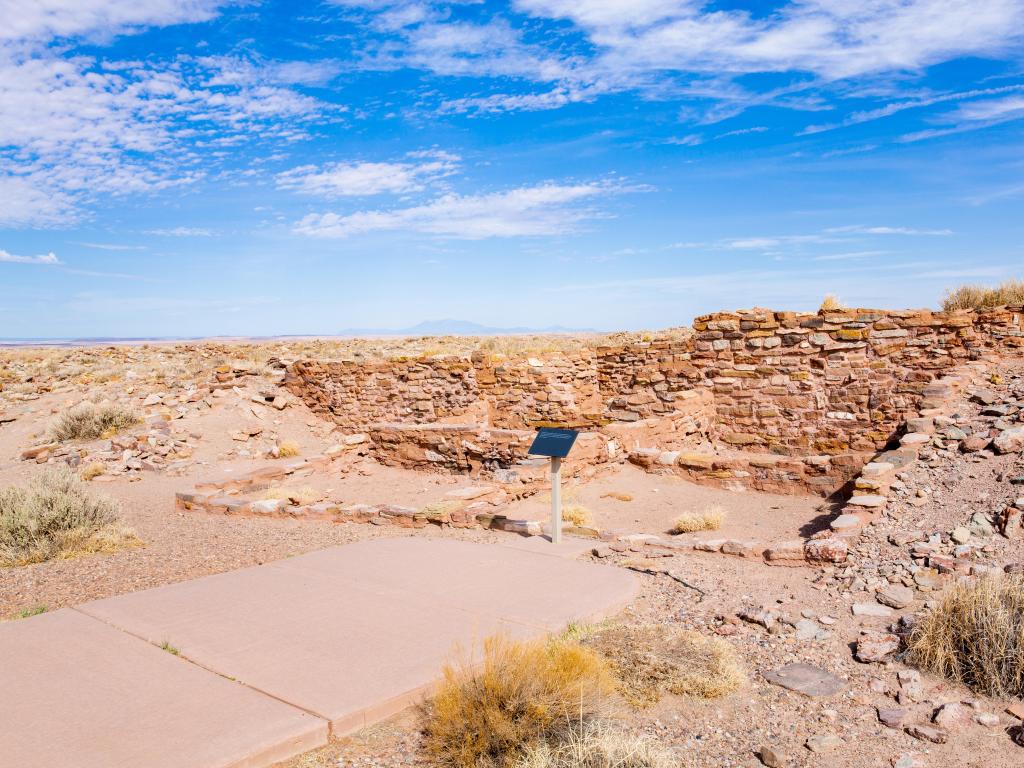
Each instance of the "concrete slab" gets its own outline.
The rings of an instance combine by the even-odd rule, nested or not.
[[[327,722],[191,664],[170,653],[68,608],[52,613],[0,625],[0,765],[22,768],[250,768],[269,765],[327,743]]]
[[[631,600],[639,586],[633,575],[621,570],[502,546],[433,539],[405,538],[358,542],[265,565],[81,605],[79,610],[154,643],[170,642],[194,662],[331,721],[333,733],[346,734],[394,713],[421,697],[457,645],[469,650],[486,636],[501,632],[518,639],[561,628],[571,621],[601,618]]]

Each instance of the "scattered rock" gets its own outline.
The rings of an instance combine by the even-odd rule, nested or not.
[[[902,725],[907,713],[906,709],[896,708],[878,708],[877,713],[879,722],[890,728],[897,729]]]
[[[861,635],[857,642],[855,655],[858,661],[865,663],[880,663],[890,660],[891,656],[900,648],[900,637],[891,633],[866,632]]]
[[[876,600],[883,605],[899,610],[906,608],[914,602],[914,590],[901,584],[890,584],[880,589],[876,594]]]
[[[913,725],[907,726],[905,730],[908,734],[916,738],[938,744],[943,744],[947,742],[950,734],[942,727],[917,724]]]
[[[786,768],[788,762],[785,756],[776,747],[764,746],[759,750],[758,754],[762,763],[769,768]]]
[[[846,683],[839,678],[819,668],[803,663],[792,663],[774,671],[764,673],[765,679],[772,683],[813,698],[832,696],[846,689]]]

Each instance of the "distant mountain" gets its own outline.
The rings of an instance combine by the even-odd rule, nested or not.
[[[561,326],[552,326],[540,328],[520,327],[508,327],[504,328],[487,326],[469,321],[453,319],[427,320],[410,327],[397,329],[371,328],[358,328],[346,329],[339,332],[340,336],[441,336],[448,335],[465,336],[508,335],[550,333],[596,333],[596,329],[569,328]]]

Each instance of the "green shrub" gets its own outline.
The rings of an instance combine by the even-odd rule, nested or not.
[[[0,490],[0,566],[19,565],[95,552],[105,552],[140,543],[134,534],[119,524],[117,504],[109,498],[92,496],[71,469],[63,468],[39,475],[25,487],[11,486]]]
[[[59,415],[51,428],[51,435],[54,440],[63,441],[78,439],[87,440],[110,436],[141,421],[140,417],[133,411],[113,404],[104,404],[98,405],[87,401],[68,409]]]

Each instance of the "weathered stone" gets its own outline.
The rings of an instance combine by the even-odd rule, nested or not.
[[[857,640],[855,655],[856,659],[863,663],[882,663],[889,660],[893,654],[899,649],[901,642],[899,636],[893,634],[876,632],[864,632]]]
[[[822,669],[803,663],[792,663],[774,671],[764,673],[765,679],[772,683],[813,698],[828,697],[838,694],[846,688],[847,683]]]
[[[947,742],[949,737],[949,732],[939,726],[931,726],[919,724],[907,726],[905,730],[910,735],[916,738],[938,744],[943,744]]]
[[[907,607],[913,603],[914,599],[914,591],[910,588],[901,584],[890,584],[881,588],[876,594],[876,600],[883,605],[899,610]]]

